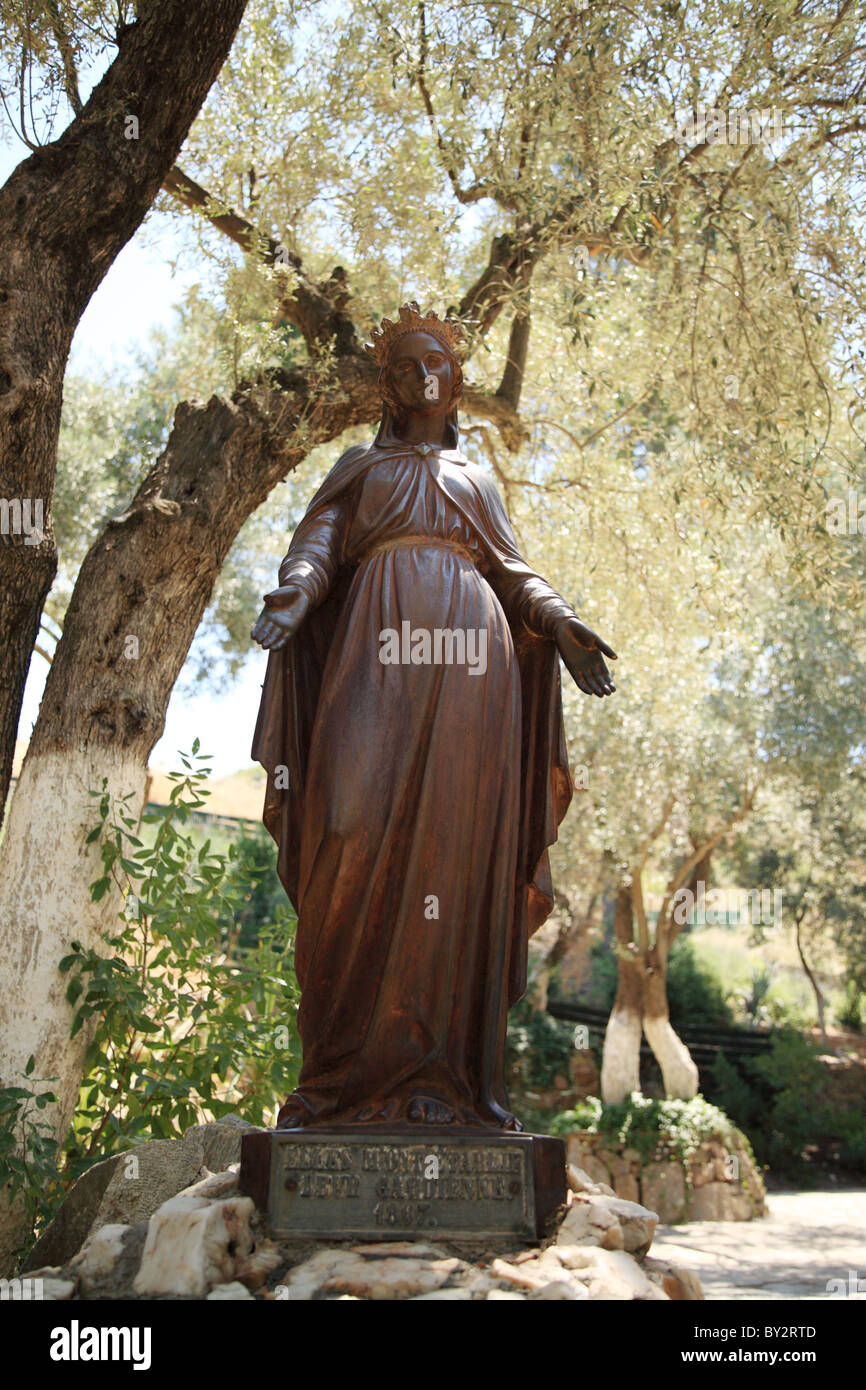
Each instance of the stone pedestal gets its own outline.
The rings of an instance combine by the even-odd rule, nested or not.
[[[284,1239],[474,1239],[490,1236],[538,1241],[566,1198],[565,1153],[563,1141],[551,1137],[411,1126],[402,1129],[370,1127],[305,1129],[249,1133],[243,1136],[240,1187],[266,1215],[271,1235]]]

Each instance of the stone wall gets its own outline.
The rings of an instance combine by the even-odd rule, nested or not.
[[[762,1178],[739,1135],[732,1139],[717,1135],[709,1138],[697,1148],[686,1166],[675,1155],[649,1162],[633,1147],[612,1148],[610,1136],[577,1131],[565,1136],[568,1161],[586,1172],[593,1181],[609,1186],[620,1198],[646,1206],[656,1212],[663,1223],[677,1223],[691,1220],[742,1221],[766,1214],[766,1192]]]

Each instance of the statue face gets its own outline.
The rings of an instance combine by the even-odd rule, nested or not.
[[[434,414],[447,411],[451,403],[454,375],[451,360],[435,337],[425,332],[411,332],[398,341],[389,364],[388,375],[389,384],[395,400],[408,411],[424,414]]]

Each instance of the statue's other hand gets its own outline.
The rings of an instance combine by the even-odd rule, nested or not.
[[[275,650],[283,647],[299,628],[309,610],[310,602],[308,597],[301,589],[286,587],[275,590],[266,596],[265,605],[251,632],[252,639],[268,650]]]
[[[584,693],[601,697],[614,693],[615,688],[603,656],[616,661],[616,653],[593,632],[575,617],[561,622],[556,631],[556,642],[561,656],[574,681]]]

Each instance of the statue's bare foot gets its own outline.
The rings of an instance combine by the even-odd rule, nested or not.
[[[290,1095],[278,1113],[276,1128],[280,1130],[285,1130],[301,1128],[309,1122],[310,1114],[308,1108],[298,1096]]]
[[[453,1123],[455,1118],[454,1111],[443,1103],[433,1098],[424,1096],[417,1096],[412,1099],[407,1110],[407,1117],[409,1121],[427,1124],[444,1125]]]

